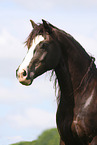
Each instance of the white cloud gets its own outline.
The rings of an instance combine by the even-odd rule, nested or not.
[[[0,33],[0,59],[4,58],[5,59],[9,58],[9,59],[13,58],[11,59],[20,59],[21,57],[21,53],[23,55],[24,54],[26,49],[24,49],[24,45],[19,40],[13,36],[5,29],[5,28],[1,30]]]
[[[97,44],[97,35],[92,36],[94,37],[90,37],[83,35],[78,35],[80,36],[76,35],[75,34],[75,39],[76,37],[78,41],[84,48],[89,55],[95,57],[96,61],[95,60],[97,66],[97,48],[96,50]],[[95,30],[95,32],[96,32],[96,31]]]
[[[54,113],[52,113],[42,110],[34,108],[29,108],[23,112],[21,113],[23,114],[11,114],[7,116],[8,120],[10,123],[11,127],[13,127],[17,129],[18,127],[18,129],[25,128],[39,129],[43,130],[47,128],[55,127],[55,117]]]
[[[43,101],[45,100],[46,102],[46,99],[51,100],[56,100],[55,95],[55,90],[53,88],[53,83],[48,80],[48,79],[47,77],[45,81],[45,75],[44,75],[42,76],[41,77],[34,80],[31,86],[24,86],[18,82],[17,78],[14,78],[14,80],[3,78],[4,79],[0,79],[1,83],[0,88],[0,104],[4,103],[4,104],[8,103],[6,104],[12,104],[22,100],[28,102],[28,103],[32,102],[32,104],[38,103]]]
[[[0,28],[0,68],[2,68],[0,72],[0,77],[4,78],[8,77],[6,78],[11,78],[16,77],[16,70],[22,61],[26,54],[27,50],[28,49],[24,48],[24,44],[21,42],[20,41],[20,40],[15,37],[9,32],[4,28],[1,30]]]
[[[7,139],[10,143],[11,141],[11,145],[13,143],[22,141],[24,139],[20,136],[10,136],[12,137],[7,137]]]
[[[23,6],[28,9],[30,8],[30,9],[38,11],[39,10],[43,10],[41,9],[45,10],[49,10],[47,9],[52,8],[53,4],[54,6],[54,1],[48,0],[50,1],[41,0],[40,2],[39,0],[37,1],[30,0],[26,1],[20,0],[14,0],[15,2]],[[44,5],[45,5],[45,6],[44,7]]]
[[[82,6],[87,8],[97,6],[97,1],[95,0],[84,0],[86,1],[82,0],[77,1],[79,0],[72,0],[74,1],[70,0],[66,1],[68,0],[59,0],[61,1],[57,0],[52,0],[54,1],[51,0],[47,1],[43,0],[39,1],[40,0],[35,1],[31,0],[26,1],[22,0],[13,0],[17,3],[18,3],[23,6],[27,8],[32,9],[32,12],[34,10],[38,11],[39,10],[49,10],[56,7],[60,7],[60,6],[65,8],[70,7],[68,8],[72,7],[72,8],[76,6]]]

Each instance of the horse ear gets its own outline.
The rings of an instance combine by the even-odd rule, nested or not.
[[[43,24],[46,31],[50,34],[52,33],[52,29],[50,25],[49,26],[49,22],[48,24],[45,20],[42,19]]]
[[[33,28],[38,25],[32,20],[30,20],[31,23]]]

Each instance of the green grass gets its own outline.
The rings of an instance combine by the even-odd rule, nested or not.
[[[58,130],[54,128],[54,129],[47,130],[45,131],[39,136],[37,140],[30,142],[21,142],[13,144],[10,145],[59,145],[59,136],[57,131]]]

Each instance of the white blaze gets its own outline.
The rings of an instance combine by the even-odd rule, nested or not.
[[[25,70],[29,64],[33,56],[33,51],[38,44],[45,39],[44,38],[42,35],[37,35],[39,36],[36,36],[33,40],[31,48],[28,50],[27,54],[19,68],[19,74],[21,71],[22,73],[24,69]]]
[[[84,107],[84,108],[88,107],[91,103],[93,98],[94,93],[94,89],[91,94],[88,99],[87,99],[85,104]]]

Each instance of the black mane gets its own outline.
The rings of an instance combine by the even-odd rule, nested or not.
[[[33,39],[38,35],[43,35],[43,37],[46,33],[46,31],[42,22],[42,24],[38,23],[40,24],[35,25],[34,29],[32,30],[27,39],[25,43],[26,43],[27,48],[30,49],[30,48],[32,44]],[[51,27],[57,30],[62,31],[69,36],[69,34],[68,34],[64,31],[59,29],[55,26],[51,25],[53,24],[48,23],[50,27]],[[71,35],[71,37],[72,37],[72,36]]]
[[[40,24],[40,23],[36,25],[29,35],[25,43],[28,49],[30,49],[30,48],[32,44],[33,39],[38,35],[42,35],[45,36],[46,35],[46,31],[43,24],[44,23]],[[59,33],[60,31],[62,37],[62,33],[70,42],[71,43],[73,44],[71,45],[76,45],[74,46],[84,50],[85,52],[85,50],[80,44],[80,43],[75,40],[73,36],[72,38],[72,35],[68,34],[70,33],[67,33],[64,31],[49,23],[48,23],[51,28],[52,26],[54,33],[55,31],[55,35],[57,31]],[[61,39],[60,35],[56,34],[58,35],[56,36],[60,38],[56,38],[58,39]]]

